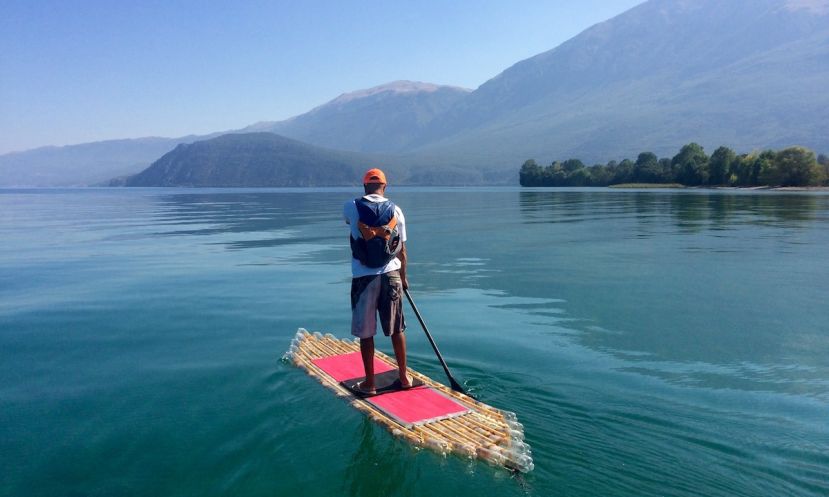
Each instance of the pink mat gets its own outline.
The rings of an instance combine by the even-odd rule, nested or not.
[[[444,419],[466,413],[469,409],[434,389],[425,386],[400,391],[396,391],[365,399],[379,408],[389,415],[405,425],[420,424],[430,421]]]
[[[338,382],[365,376],[365,373],[360,352],[351,353],[333,356],[312,360],[312,363],[334,378]],[[375,358],[374,363],[375,374],[391,371],[396,369]]]
[[[435,389],[424,386],[420,386],[407,390],[397,390],[366,398],[366,400],[388,415],[404,425],[411,425],[444,419],[466,413],[469,409]],[[311,362],[339,382],[362,377],[365,375],[360,352],[354,352],[345,354],[316,359]],[[375,358],[374,365],[376,375],[397,369]]]

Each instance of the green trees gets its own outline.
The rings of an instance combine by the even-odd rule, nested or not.
[[[675,177],[675,172],[673,167],[671,163],[671,159],[667,158],[662,158],[658,161],[660,172],[660,182],[665,183],[669,183],[674,181]]]
[[[634,165],[633,178],[633,182],[644,183],[659,183],[662,179],[662,172],[658,157],[651,152],[640,153]]]
[[[535,162],[537,161],[531,159],[524,162],[520,171],[520,184],[523,186],[544,186],[542,179],[542,171],[540,166]]]
[[[686,185],[692,186],[708,184],[709,176],[708,158],[704,151],[703,147],[696,143],[691,143],[682,147],[680,151],[672,160],[672,165],[678,168],[676,180],[680,183]]]
[[[591,175],[588,169],[584,167],[573,170],[566,178],[567,183],[571,186],[589,186],[591,183]]]
[[[620,162],[611,161],[604,165],[599,164],[587,167],[578,159],[571,158],[562,162],[556,161],[545,167],[539,166],[534,159],[525,161],[520,170],[520,182],[522,186],[605,186],[624,183],[679,183],[690,186],[705,185],[757,186],[803,186],[829,184],[829,157],[823,154],[816,158],[814,152],[803,147],[790,147],[780,151],[769,150],[738,155],[730,148],[721,145],[709,158],[702,147],[696,143],[688,143],[672,158],[659,158],[651,152],[641,152],[635,162],[625,159]]]
[[[736,155],[729,147],[721,146],[714,151],[709,160],[709,184],[716,185],[721,185],[730,184],[730,180],[732,164],[736,159]]]
[[[590,168],[590,186],[606,186],[612,184],[614,176],[614,172],[615,164],[612,165],[608,164],[607,166],[599,165],[595,165]]]
[[[820,154],[817,159],[818,164],[821,169],[823,177],[822,185],[829,185],[829,156],[822,154]]]
[[[566,174],[562,167],[560,162],[556,161],[543,169],[542,174],[542,180],[545,184],[545,186],[569,186],[565,184]]]
[[[754,186],[762,184],[766,185],[775,184],[775,178],[771,176],[773,162],[775,159],[776,153],[770,149],[757,154],[751,154],[746,157],[745,170],[746,177],[736,184],[739,186]]]
[[[742,154],[735,157],[731,164],[729,173],[728,184],[734,186],[751,186],[756,184],[756,175],[752,181],[752,172],[754,157],[747,154]]]
[[[776,152],[768,150],[759,154],[752,165],[752,176],[756,178],[755,184],[770,185],[779,185],[781,181],[781,177],[778,170],[775,166]]]
[[[615,170],[614,175],[613,183],[618,184],[632,182],[634,177],[634,171],[635,165],[632,161],[628,159],[623,159],[617,166]]]
[[[561,164],[562,169],[567,173],[571,173],[584,168],[585,166],[580,159],[568,159]]]
[[[822,172],[817,163],[814,152],[803,147],[790,147],[777,153],[774,163],[775,174],[779,179],[779,186],[792,186],[817,185],[821,183],[822,179]]]

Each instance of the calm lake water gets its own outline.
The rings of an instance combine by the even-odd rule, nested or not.
[[[390,189],[390,195],[407,213],[411,291],[452,370],[482,401],[517,413],[533,452],[535,470],[521,478],[486,464],[415,449],[370,421],[297,368],[280,361],[298,327],[347,336],[349,328],[349,255],[340,206],[357,190],[206,190],[158,189],[0,190],[0,496],[25,496],[528,495],[537,496],[823,496],[829,494],[829,195],[757,192],[471,189]],[[440,381],[445,377],[416,321],[409,312],[410,365]],[[380,349],[390,352],[390,341],[381,339]]]

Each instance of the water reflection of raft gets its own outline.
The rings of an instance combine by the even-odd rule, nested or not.
[[[523,472],[532,471],[533,464],[529,447],[524,441],[523,428],[513,413],[499,410],[453,390],[409,368],[409,374],[424,384],[408,390],[391,390],[371,397],[361,398],[344,385],[364,374],[357,341],[339,340],[330,334],[310,333],[301,328],[292,342],[286,357],[357,408],[398,436],[419,447],[427,447],[444,454],[453,453]],[[392,358],[378,351],[375,360],[375,371],[378,376],[384,374],[397,375],[396,363]]]

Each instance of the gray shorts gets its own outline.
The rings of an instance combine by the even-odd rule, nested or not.
[[[405,329],[405,321],[403,316],[402,299],[403,290],[399,271],[392,271],[384,274],[361,277],[352,279],[351,294],[352,320],[352,335],[361,338],[373,337],[376,333],[376,318],[379,313],[383,333],[387,336],[398,333],[402,333]]]

